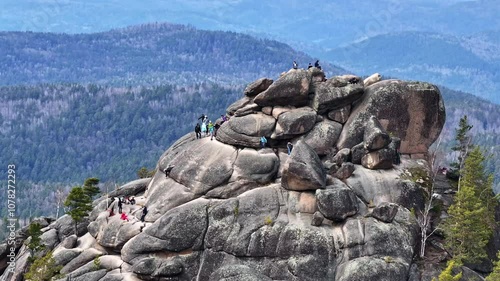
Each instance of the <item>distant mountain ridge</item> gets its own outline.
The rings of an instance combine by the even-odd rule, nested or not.
[[[334,49],[328,53],[327,58],[345,68],[350,69],[358,73],[367,74],[378,72],[383,75],[411,79],[428,81],[468,92],[500,104],[500,59],[500,45],[488,39],[492,36],[487,34],[476,37],[469,37],[465,39],[433,33],[413,32],[403,32],[376,36],[354,44],[341,48]],[[481,42],[478,38],[483,38]]]
[[[154,23],[92,34],[64,34],[21,32],[0,32],[0,85],[48,83],[82,83],[101,83],[121,85],[155,85],[174,82],[178,84],[194,84],[201,81],[209,81],[230,84],[239,84],[265,76],[271,77],[291,68],[293,60],[297,60],[302,67],[315,59],[301,52],[296,51],[286,44],[271,40],[257,39],[247,35],[230,32],[200,30],[187,26],[163,23]],[[341,69],[325,64],[324,69],[331,74],[339,73]]]

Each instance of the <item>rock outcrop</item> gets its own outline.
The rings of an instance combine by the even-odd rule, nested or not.
[[[44,242],[53,253],[57,265],[63,266],[62,272],[74,280],[312,280],[408,280],[416,265],[414,258],[417,248],[417,227],[411,211],[423,208],[425,191],[419,184],[400,177],[406,167],[419,163],[424,166],[428,165],[425,161],[412,159],[412,154],[425,154],[442,129],[445,116],[443,102],[438,89],[427,83],[392,80],[378,82],[366,88],[358,76],[346,75],[326,79],[324,74],[318,67],[307,70],[290,70],[275,81],[265,78],[257,80],[246,88],[242,99],[227,108],[230,119],[222,124],[214,141],[208,138],[196,139],[194,133],[185,135],[176,142],[160,157],[154,177],[130,183],[115,191],[116,196],[135,195],[137,205],[124,205],[123,211],[129,215],[129,222],[110,215],[109,208],[116,208],[116,202],[98,198],[88,222],[82,223],[75,237],[71,218],[65,216],[44,228]],[[144,222],[139,221],[144,204],[149,210]],[[269,140],[263,149],[260,142],[262,135]],[[23,260],[27,260],[29,253],[21,248]],[[166,167],[173,167],[168,176],[163,172]],[[289,154],[287,146],[288,141],[294,145]]]

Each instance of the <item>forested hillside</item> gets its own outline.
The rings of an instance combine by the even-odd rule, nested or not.
[[[178,87],[171,85],[166,85],[149,88],[119,88],[103,87],[92,84],[85,86],[74,84],[64,85],[17,86],[0,88],[1,132],[0,147],[1,163],[16,163],[18,175],[23,179],[39,182],[60,182],[65,183],[80,182],[87,177],[95,176],[104,181],[110,180],[124,182],[135,178],[137,169],[143,165],[153,169],[159,156],[172,142],[193,129],[199,116],[204,113],[213,118],[224,113],[227,106],[237,99],[242,90],[226,88],[215,85],[201,84],[190,87]]]
[[[0,32],[0,85],[74,82],[126,85],[158,85],[167,83],[184,84],[193,84],[206,81],[228,84],[241,84],[265,76],[274,77],[291,68],[294,59],[303,67],[315,60],[305,54],[294,50],[286,44],[271,40],[256,39],[247,35],[230,32],[198,30],[192,27],[179,25],[156,23],[99,33],[70,35],[66,34],[24,32]],[[339,73],[339,69],[325,64],[324,69],[330,74]]]

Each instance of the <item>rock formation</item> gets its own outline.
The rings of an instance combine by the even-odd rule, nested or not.
[[[246,87],[243,98],[227,108],[230,119],[222,124],[214,141],[208,138],[196,139],[193,132],[178,140],[160,157],[154,177],[125,185],[113,196],[136,195],[137,205],[124,205],[124,210],[131,218],[129,222],[121,220],[117,215],[110,217],[108,202],[103,198],[96,200],[87,230],[75,237],[63,225],[73,226],[66,216],[43,228],[57,264],[63,266],[66,280],[111,280],[388,280],[392,281],[419,280],[414,259],[417,248],[417,226],[410,210],[423,208],[424,191],[417,183],[400,178],[404,168],[428,164],[422,159],[443,128],[445,113],[442,98],[438,88],[427,83],[392,80],[377,82],[365,88],[361,77],[346,75],[326,79],[321,70],[314,67],[308,70],[290,70],[275,81],[263,78]],[[139,221],[142,204],[149,208],[145,223]],[[259,140],[262,135],[269,139],[267,147],[261,149]],[[17,252],[20,258],[30,256],[24,247]],[[168,177],[162,172],[169,165],[174,166]],[[289,141],[294,145],[289,156],[286,145]],[[21,280],[18,274],[10,280]],[[95,259],[100,260],[100,265],[95,267]]]

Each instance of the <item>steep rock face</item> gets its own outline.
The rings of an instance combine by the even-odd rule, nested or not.
[[[440,94],[433,86],[424,83],[395,81],[382,81],[365,88],[359,76],[347,75],[326,79],[321,69],[312,68],[308,70],[290,70],[274,82],[264,78],[248,85],[243,98],[227,108],[230,119],[221,126],[215,139],[206,138],[196,139],[193,132],[182,137],[160,156],[154,177],[132,182],[113,192],[114,196],[135,196],[138,204],[122,206],[130,220],[121,220],[117,214],[117,202],[104,198],[97,199],[88,221],[80,224],[77,237],[73,235],[73,222],[67,215],[44,228],[43,242],[54,249],[54,258],[67,274],[78,280],[288,280],[296,281],[351,280],[406,280],[415,275],[416,225],[410,209],[420,210],[424,203],[424,191],[418,184],[401,178],[404,169],[411,166],[429,167],[427,162],[406,157],[395,162],[400,141],[394,135],[401,138],[401,153],[424,153],[441,129],[444,113]],[[29,253],[20,242],[18,270],[22,271],[26,266]],[[140,221],[144,205],[149,209],[144,222]],[[267,146],[261,149],[260,136],[267,136]],[[94,261],[98,256],[101,263],[99,269],[95,268]],[[163,171],[168,167],[172,168],[168,177]],[[0,254],[4,253],[6,247],[0,246]],[[294,143],[289,152],[288,142]],[[20,281],[20,274],[13,277]]]
[[[443,100],[437,87],[427,83],[417,82],[408,82],[397,80],[386,80],[374,84],[366,88],[362,100],[354,107],[348,120],[345,125],[337,144],[337,148],[350,148],[362,142],[365,126],[371,116],[375,116],[380,122],[386,131],[391,133],[401,139],[401,153],[410,154],[426,153],[429,147],[438,137],[444,124],[445,118],[445,110]]]

